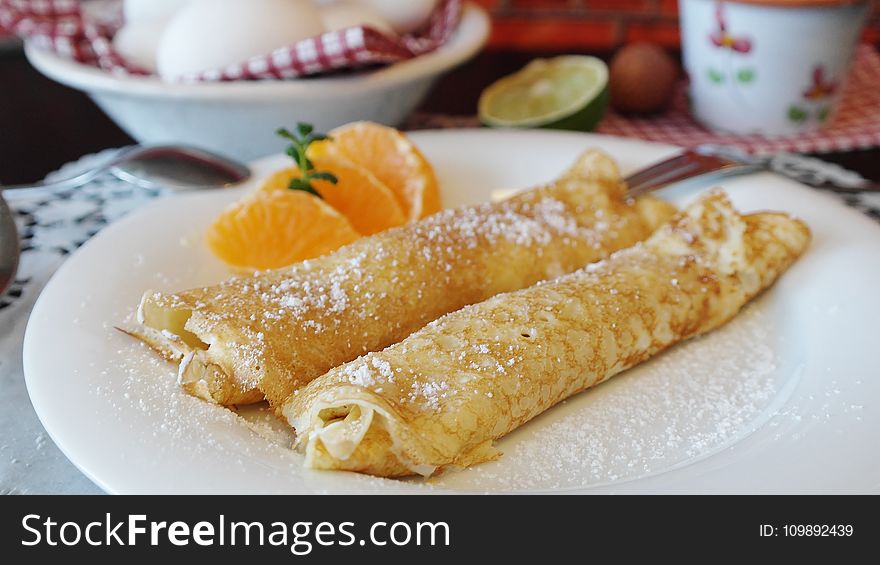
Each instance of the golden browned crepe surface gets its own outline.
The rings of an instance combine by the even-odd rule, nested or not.
[[[444,211],[415,223],[365,238],[328,255],[281,270],[236,278],[215,286],[171,294],[147,292],[139,310],[139,326],[130,331],[174,361],[180,360],[179,381],[188,392],[223,405],[257,402],[265,397],[276,407],[295,390],[334,367],[397,342],[442,315],[501,293],[518,289],[572,271],[644,239],[674,212],[673,206],[651,198],[627,202],[616,166],[604,153],[588,152],[560,180],[502,201]]]
[[[448,465],[465,466],[499,457],[491,443],[567,397],[595,385],[681,341],[716,328],[731,318],[754,296],[773,283],[805,249],[811,236],[805,224],[781,214],[765,213],[740,216],[719,191],[696,203],[644,242],[566,276],[516,292],[499,295],[436,320],[399,343],[332,370],[292,395],[282,412],[296,430],[309,467],[348,470],[390,477],[419,473],[428,475]]]

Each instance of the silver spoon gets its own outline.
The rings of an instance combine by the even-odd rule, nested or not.
[[[4,199],[0,195],[0,296],[2,296],[14,280],[18,265],[20,253],[20,247],[18,235],[12,214]]]
[[[227,187],[247,180],[251,174],[250,169],[245,165],[229,158],[203,149],[184,145],[138,145],[121,149],[96,166],[73,177],[54,181],[29,184],[0,186],[0,190],[6,196],[33,191],[37,189],[66,189],[79,187],[105,172],[109,172],[120,179],[145,188],[167,187],[176,190],[186,190]]]
[[[251,171],[245,164],[206,150],[186,145],[140,145],[121,149],[93,168],[73,177],[56,181],[22,185],[0,186],[0,296],[6,291],[14,279],[20,255],[19,239],[12,215],[3,197],[21,194],[31,194],[35,191],[47,190],[72,189],[83,185],[104,172],[109,172],[120,179],[140,187],[151,188],[165,187],[180,191],[187,190],[228,187],[246,181],[251,175]]]

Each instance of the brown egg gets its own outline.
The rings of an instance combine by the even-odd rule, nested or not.
[[[651,43],[638,42],[624,46],[615,55],[610,64],[610,79],[611,105],[617,111],[623,113],[645,114],[661,112],[669,105],[679,73],[679,66],[664,49]]]

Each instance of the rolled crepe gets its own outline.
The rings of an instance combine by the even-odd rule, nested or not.
[[[644,242],[571,274],[517,292],[503,294],[442,317],[394,346],[334,369],[291,396],[282,412],[295,429],[308,467],[354,471],[388,477],[430,473],[447,466],[466,466],[498,458],[493,442],[564,399],[597,384],[687,338],[712,330],[732,318],[752,297],[771,284],[805,250],[811,236],[805,224],[782,214],[764,213],[740,216],[721,192],[714,192],[698,201]]]
[[[138,312],[140,325],[130,332],[180,364],[179,380],[184,389],[197,396],[223,405],[251,403],[267,398],[275,407],[297,389],[336,366],[393,344],[442,315],[503,292],[519,289],[576,269],[644,239],[675,212],[671,205],[651,198],[627,201],[617,168],[608,156],[595,151],[586,153],[556,182],[515,196],[505,201],[444,211],[415,223],[364,238],[328,255],[281,270],[236,278],[218,285],[175,294],[145,293]]]

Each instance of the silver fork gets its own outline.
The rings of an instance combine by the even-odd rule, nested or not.
[[[772,171],[817,188],[826,188],[841,192],[880,191],[880,184],[865,179],[856,173],[834,164],[814,158],[784,153],[769,157],[752,156],[728,147],[712,145],[702,145],[684,151],[678,155],[637,171],[624,179],[629,188],[628,195],[634,197],[685,180],[705,175],[724,177],[766,170]]]

